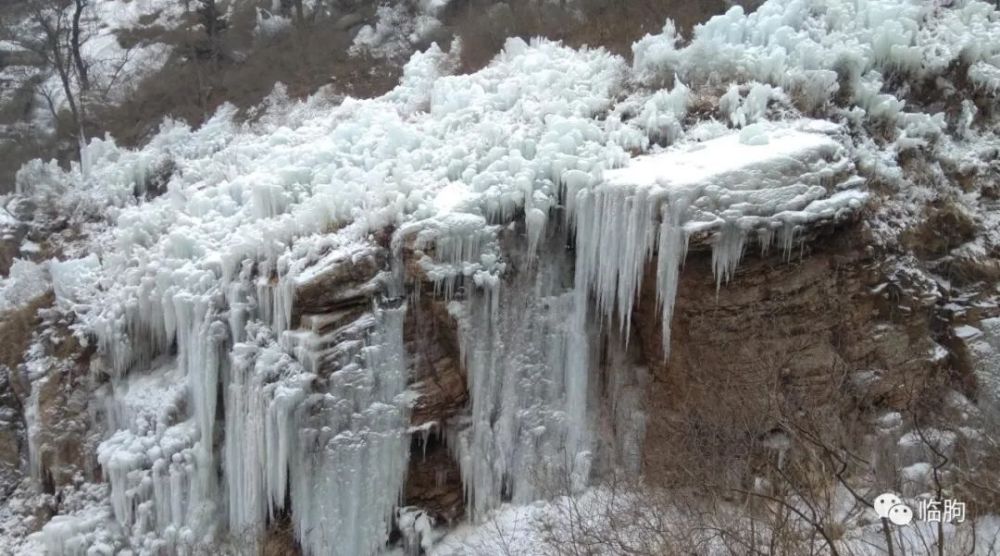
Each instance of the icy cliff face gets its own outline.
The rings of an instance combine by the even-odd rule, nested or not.
[[[467,408],[446,422],[432,423],[459,465],[469,516],[476,520],[503,501],[527,502],[545,494],[545,480],[564,476],[578,490],[603,466],[637,467],[645,419],[623,362],[610,390],[597,383],[600,360],[622,360],[646,266],[653,261],[663,350],[668,351],[678,276],[690,244],[710,248],[717,288],[732,277],[749,244],[790,250],[814,229],[854,218],[870,198],[865,180],[899,181],[896,154],[944,138],[946,116],[903,112],[904,102],[882,91],[882,72],[901,69],[935,75],[956,60],[969,64],[968,77],[995,94],[987,69],[995,62],[1000,21],[986,3],[969,1],[941,10],[917,2],[825,3],[774,0],[747,17],[738,8],[700,28],[690,46],[678,50],[671,27],[636,44],[634,67],[600,49],[577,51],[550,42],[510,40],[493,64],[472,75],[450,75],[455,59],[435,47],[413,57],[398,88],[380,98],[327,105],[321,98],[273,107],[255,123],[237,123],[226,108],[196,132],[171,122],[141,151],[120,150],[110,139],[91,142],[85,170],[34,162],[19,172],[18,191],[82,219],[79,258],[46,266],[60,309],[75,316],[77,337],[98,347],[89,371],[96,384],[95,427],[103,436],[95,454],[111,493],[92,513],[56,517],[40,533],[51,553],[103,553],[126,546],[139,553],[180,553],[242,538],[250,545],[267,524],[288,516],[305,554],[369,554],[385,548],[392,528],[415,519],[397,512],[411,445],[410,409],[417,403],[403,327],[408,310],[425,295],[442,301],[455,325],[468,394]],[[877,147],[860,123],[876,116],[898,134],[895,141]],[[596,434],[604,403],[610,403],[619,436],[611,441]],[[716,92],[710,111],[728,123],[703,118],[699,107]],[[164,194],[150,199],[153,178],[166,182]],[[806,112],[830,114],[830,121],[808,118]],[[43,468],[35,451],[30,469]]]

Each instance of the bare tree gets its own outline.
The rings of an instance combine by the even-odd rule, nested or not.
[[[82,53],[82,49],[88,37],[84,25],[84,12],[89,0],[28,0],[14,17],[22,17],[21,24],[4,25],[3,38],[36,55],[58,78],[62,94],[72,118],[79,145],[81,149],[86,141],[86,107],[84,97],[90,86],[88,65]],[[46,97],[54,117],[58,117],[58,110],[62,107],[54,99],[51,91],[42,90],[42,94]]]
[[[885,555],[920,554],[998,555],[1000,528],[986,516],[1000,506],[1000,490],[996,489],[1000,442],[993,443],[994,422],[976,423],[955,415],[940,398],[941,389],[919,382],[907,384],[908,396],[899,404],[900,428],[872,433],[870,410],[836,403],[852,388],[847,366],[833,364],[828,372],[833,387],[809,398],[808,409],[777,381],[786,362],[780,357],[748,368],[742,377],[694,375],[685,386],[678,386],[678,415],[670,421],[675,434],[658,440],[669,445],[669,468],[653,470],[658,476],[629,477],[615,472],[597,478],[594,491],[582,498],[558,480],[544,481],[553,504],[538,532],[548,551],[555,554],[682,554],[721,553],[766,555],[784,554]],[[964,525],[946,530],[944,523],[916,522],[904,528],[877,517],[873,503],[877,495],[892,489],[915,491],[936,499],[963,498],[974,508]],[[915,459],[927,463],[927,479],[917,479],[903,465]],[[962,427],[986,431],[987,440],[962,441]],[[714,403],[705,403],[704,392],[712,392]],[[899,452],[902,445],[910,447],[904,455]]]
[[[214,62],[219,62],[223,54],[222,43],[222,34],[228,27],[228,22],[224,16],[224,10],[220,2],[216,0],[199,0],[197,11],[199,22],[205,30],[205,44],[201,53]]]

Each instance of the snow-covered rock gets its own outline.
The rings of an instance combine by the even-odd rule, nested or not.
[[[18,173],[18,192],[65,216],[82,237],[76,253],[42,266],[20,261],[1,291],[53,286],[59,310],[73,312],[76,335],[99,351],[89,370],[102,387],[106,434],[96,454],[109,486],[108,503],[88,516],[59,516],[40,532],[50,551],[104,553],[111,528],[137,553],[180,552],[223,541],[227,534],[251,536],[288,511],[295,537],[307,554],[370,554],[383,549],[397,518],[414,547],[434,535],[417,513],[397,513],[413,436],[434,422],[457,464],[470,517],[481,520],[505,500],[526,504],[543,495],[544,475],[565,477],[572,494],[584,492],[595,469],[608,462],[638,470],[647,417],[641,398],[648,376],[627,358],[633,316],[648,266],[653,266],[661,352],[668,352],[681,266],[690,248],[710,248],[716,291],[732,278],[749,244],[779,245],[786,255],[815,230],[853,219],[871,200],[868,178],[904,185],[897,156],[949,141],[946,116],[904,112],[905,103],[883,91],[885,71],[934,77],[961,57],[987,85],[999,21],[985,3],[968,0],[943,10],[915,0],[865,2],[771,0],[750,16],[736,8],[700,27],[689,45],[681,45],[671,25],[636,44],[633,66],[601,49],[576,50],[545,40],[510,39],[493,63],[471,75],[452,75],[456,57],[433,46],[411,58],[398,87],[379,98],[280,102],[252,123],[241,123],[228,105],[197,130],[169,121],[143,149],[124,149],[109,139],[91,141],[71,169],[35,160]],[[468,396],[467,408],[411,428],[410,411],[427,387],[410,387],[406,317],[421,295],[432,295],[450,319]],[[884,118],[896,135],[877,147],[859,121]],[[359,46],[384,48],[392,33],[377,26],[359,35]],[[725,121],[697,122],[691,107],[718,93],[710,112]],[[911,433],[898,446],[912,459],[927,456]],[[35,385],[45,385],[45,364],[31,364]],[[805,117],[827,106],[836,122]],[[847,101],[849,108],[830,105],[842,85]],[[929,286],[925,306],[933,305],[939,291]],[[431,14],[443,4],[430,1],[421,7]],[[603,420],[616,434],[596,434]],[[147,195],[154,181],[163,195]],[[598,406],[606,394],[613,411]]]

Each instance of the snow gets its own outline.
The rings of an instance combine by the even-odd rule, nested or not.
[[[43,295],[51,289],[50,275],[45,265],[35,263],[28,260],[15,259],[12,264],[9,275],[5,278],[0,278],[0,313],[16,309]]]
[[[169,120],[144,149],[122,149],[110,139],[91,140],[84,153],[85,167],[33,161],[18,172],[17,190],[70,215],[89,234],[83,254],[46,266],[18,263],[18,277],[50,275],[60,304],[76,313],[78,334],[98,339],[96,371],[105,374],[108,433],[97,454],[110,486],[110,513],[137,552],[182,551],[232,532],[256,531],[290,506],[295,535],[307,554],[368,554],[384,547],[394,516],[406,523],[409,544],[425,544],[432,524],[415,512],[397,512],[411,433],[402,325],[407,303],[401,256],[414,253],[409,279],[430,281],[454,317],[470,395],[468,413],[443,426],[448,447],[460,465],[470,517],[483,521],[506,499],[524,505],[544,495],[544,475],[567,475],[573,495],[584,491],[592,472],[611,451],[625,468],[638,468],[645,422],[642,369],[631,369],[624,354],[641,281],[653,276],[666,353],[680,270],[690,249],[709,247],[717,286],[733,279],[750,244],[779,245],[787,255],[811,228],[851,218],[868,200],[865,177],[898,176],[897,154],[935,145],[948,130],[944,116],[907,113],[905,103],[882,90],[890,72],[938,74],[960,55],[976,68],[996,55],[997,16],[981,2],[965,1],[939,13],[917,1],[856,2],[772,0],[748,16],[738,7],[698,28],[690,45],[680,46],[672,24],[635,44],[633,65],[600,49],[574,50],[549,41],[511,39],[490,66],[470,75],[452,75],[457,59],[435,46],[411,57],[398,88],[379,98],[289,102],[276,93],[258,121],[241,123],[226,105],[198,131]],[[374,234],[392,230],[390,263],[354,293],[373,299],[364,315],[326,334],[326,315],[295,315],[296,292],[336,266],[374,253]],[[607,385],[614,393],[615,440],[596,438],[597,367],[604,357],[622,371]],[[794,107],[811,110],[826,103],[844,83],[855,107],[833,123],[805,118]],[[366,49],[392,46],[400,7],[384,7],[379,22],[358,39]],[[884,149],[858,138],[853,121],[884,118],[902,135]],[[58,520],[44,537],[54,545],[68,546],[90,529],[91,521]],[[693,101],[715,89],[723,121],[691,122]],[[920,443],[909,437],[900,448],[922,456]],[[417,8],[430,15],[444,3],[427,1]],[[163,195],[149,198],[152,183],[166,184]],[[401,39],[408,53],[417,27]]]
[[[677,145],[660,153],[636,157],[629,166],[604,172],[604,184],[579,193],[573,215],[577,226],[578,272],[583,275],[584,287],[595,292],[598,309],[609,323],[617,314],[627,339],[633,304],[642,279],[644,263],[656,254],[658,262],[657,293],[663,312],[665,351],[669,345],[669,330],[678,271],[691,236],[713,234],[713,267],[718,283],[731,279],[750,233],[759,232],[765,248],[776,232],[787,251],[798,227],[821,221],[836,221],[860,208],[866,194],[850,189],[832,194],[820,184],[835,179],[843,186],[853,176],[852,165],[840,143],[808,120],[782,123],[759,123],[708,141]],[[746,141],[743,134],[752,128],[758,140]]]
[[[981,405],[992,413],[1000,411],[1000,357],[1000,317],[993,318],[984,319],[978,323],[978,334],[965,337],[973,365],[973,371],[979,384],[982,395]]]
[[[730,535],[741,534],[765,543],[772,531],[769,521],[751,518],[741,509],[729,504],[690,499],[645,487],[639,493],[631,487],[593,488],[576,495],[563,495],[525,505],[504,504],[479,524],[459,526],[434,542],[427,553],[431,556],[458,556],[468,554],[487,556],[519,555],[540,556],[566,551],[608,556],[629,552],[652,554],[691,552],[711,556],[729,555],[734,552]],[[838,552],[870,556],[886,553],[882,525],[876,518],[870,522],[858,516],[854,498],[842,487],[831,494],[828,518],[845,530],[835,541]],[[992,514],[968,515],[963,523],[942,523],[943,544],[970,553],[980,553],[980,546],[991,546],[1000,530],[1000,518]],[[909,525],[892,530],[895,550],[923,554],[937,538],[939,523],[916,520]],[[793,514],[783,525],[783,531],[796,530],[807,536],[812,529],[808,523]],[[912,474],[928,472],[927,464],[918,464],[906,469]],[[904,498],[903,502],[913,508],[918,508],[919,498]],[[809,508],[803,500],[800,507],[804,514]],[[663,535],[663,527],[669,527],[669,535]],[[807,549],[805,542],[795,548]]]
[[[97,256],[93,254],[85,258],[62,261],[52,261],[48,264],[57,303],[70,305],[85,302],[92,296],[93,288],[100,271],[100,262]]]
[[[403,2],[379,5],[376,11],[376,20],[374,24],[363,26],[355,36],[349,51],[353,55],[365,53],[377,59],[404,59],[412,53],[415,45],[425,41],[441,28],[442,24],[435,16],[439,10],[447,5],[447,0],[420,0],[416,2],[408,0]]]
[[[933,475],[933,468],[929,463],[923,462],[919,462],[908,466],[900,470],[900,475],[904,481],[914,483],[919,487],[931,486],[931,478]]]
[[[982,335],[982,331],[975,327],[967,325],[963,325],[955,327],[954,333],[957,338],[968,341]]]
[[[446,298],[462,297],[454,308],[473,399],[467,426],[449,428],[449,446],[459,460],[472,516],[482,516],[508,493],[522,504],[541,495],[539,472],[568,473],[574,489],[584,488],[594,459],[591,369],[604,332],[590,321],[590,294],[606,317],[630,312],[644,262],[660,244],[659,297],[668,315],[689,237],[718,233],[716,265],[720,280],[732,276],[748,234],[758,228],[790,230],[854,210],[865,197],[860,191],[834,191],[851,169],[832,127],[802,120],[748,126],[768,143],[748,145],[733,131],[701,143],[684,140],[682,124],[691,93],[682,82],[641,102],[640,118],[603,123],[594,116],[611,109],[628,71],[621,59],[600,50],[575,51],[543,40],[531,44],[514,39],[493,64],[473,75],[447,76],[455,60],[435,47],[412,58],[399,87],[379,99],[347,100],[333,108],[318,99],[276,108],[283,116],[237,125],[228,106],[196,132],[170,121],[143,150],[124,150],[109,139],[92,141],[84,153],[89,171],[34,162],[18,172],[19,193],[34,195],[81,217],[107,221],[87,257],[54,264],[58,298],[78,313],[80,333],[94,334],[112,384],[112,432],[97,457],[109,479],[114,516],[134,546],[148,550],[175,549],[216,538],[222,530],[256,530],[290,502],[297,537],[307,553],[365,554],[384,544],[402,483],[408,445],[399,309],[382,308],[351,331],[377,330],[333,349],[366,355],[334,372],[326,385],[309,377],[328,359],[317,332],[290,330],[295,290],[336,260],[355,255],[371,232],[395,225],[394,246],[410,241],[422,270]],[[500,280],[507,267],[498,243],[503,226],[524,213],[527,271],[515,285]],[[643,420],[633,385],[621,384],[619,452],[636,466]],[[630,135],[675,146],[631,161],[619,140]],[[136,384],[182,383],[150,401],[135,398]],[[176,361],[144,378],[141,371],[176,345]],[[166,194],[150,200],[144,194],[154,174],[166,181]],[[575,263],[561,248],[573,233],[578,249]],[[225,411],[224,436],[214,426],[220,400]]]
[[[945,10],[936,3],[911,0],[882,0],[875,2],[851,2],[829,1],[818,4],[808,0],[769,0],[748,15],[739,5],[697,27],[691,43],[677,49],[677,33],[670,24],[660,34],[647,36],[635,44],[633,68],[644,81],[675,73],[689,86],[711,84],[728,86],[731,78],[774,85],[800,100],[803,108],[811,109],[826,103],[843,84],[849,87],[845,92],[869,115],[895,117],[903,104],[881,90],[883,75],[896,72],[919,77],[941,75],[951,62],[961,59],[970,66],[969,77],[983,88],[996,92],[996,57],[1000,52],[1000,44],[994,39],[1000,29],[1000,18],[991,3],[973,0],[956,0]]]
[[[0,229],[13,227],[18,225],[19,221],[3,206],[6,200],[6,196],[0,196]]]

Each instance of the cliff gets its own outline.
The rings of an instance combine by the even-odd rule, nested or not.
[[[2,284],[5,392],[0,398],[0,478],[5,486],[4,530],[10,550],[56,554],[288,553],[357,555],[400,549],[412,553],[543,553],[589,545],[598,553],[690,551],[701,545],[722,553],[764,543],[792,553],[817,544],[832,551],[912,549],[928,539],[962,549],[997,532],[991,470],[996,396],[998,227],[995,41],[1000,15],[981,1],[929,8],[915,2],[835,3],[821,11],[794,0],[771,0],[750,16],[737,7],[707,23],[684,45],[671,24],[634,44],[632,63],[608,51],[511,38],[493,63],[462,75],[457,54],[433,46],[411,58],[396,89],[372,99],[273,101],[250,123],[227,106],[197,130],[171,121],[141,150],[95,139],[84,150],[87,167],[32,161],[19,172],[11,219],[36,261],[16,261]],[[938,529],[926,521],[898,531],[874,513],[874,498],[888,490],[910,503],[946,496],[968,500],[971,528]]]

